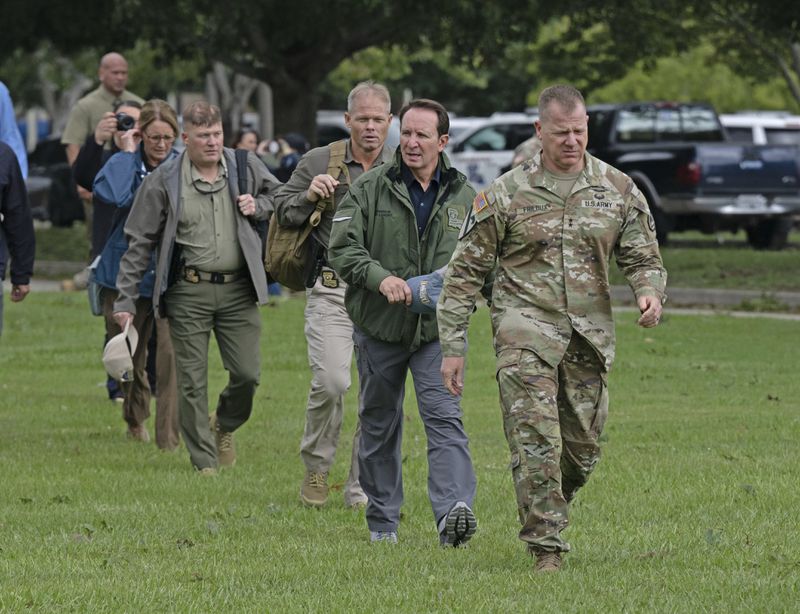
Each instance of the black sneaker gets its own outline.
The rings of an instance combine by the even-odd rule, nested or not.
[[[477,527],[477,521],[473,512],[469,506],[462,501],[458,501],[451,509],[439,522],[438,527],[440,535],[440,542],[442,546],[460,547],[470,540],[476,531]]]

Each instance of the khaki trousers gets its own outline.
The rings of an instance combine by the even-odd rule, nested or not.
[[[179,401],[179,419],[181,432],[193,466],[198,469],[218,466],[215,438],[210,429],[208,396],[208,355],[210,335],[213,330],[224,366],[229,375],[228,384],[220,394],[216,407],[218,423],[224,431],[233,432],[247,421],[252,412],[253,400],[260,376],[260,342],[261,322],[254,290],[249,276],[227,284],[214,284],[203,281],[196,283],[180,280],[167,291],[165,301],[175,355]]]
[[[339,441],[344,411],[344,396],[351,384],[350,371],[353,353],[353,326],[344,305],[345,284],[336,278],[331,269],[324,268],[314,287],[306,291],[305,328],[309,365],[313,373],[307,403],[305,428],[300,447],[300,454],[307,470],[313,472],[327,473],[333,464]],[[367,500],[359,484],[358,453],[360,437],[360,420],[353,435],[349,474],[344,489],[344,504],[349,506]],[[327,287],[339,283],[338,287]]]

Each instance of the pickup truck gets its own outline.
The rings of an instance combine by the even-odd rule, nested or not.
[[[706,104],[653,102],[593,105],[589,107],[589,135],[588,152],[628,174],[645,195],[653,213],[659,242],[665,243],[670,232],[695,229],[708,233],[745,230],[749,244],[758,249],[781,249],[786,245],[794,215],[800,212],[800,153],[795,145],[757,145],[727,141],[726,134],[714,109]]]

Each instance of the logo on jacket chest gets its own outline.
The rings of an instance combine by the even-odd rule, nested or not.
[[[599,192],[592,194],[592,198],[580,200],[581,207],[585,207],[599,209],[611,209],[619,206],[619,203],[612,200],[605,193]]]

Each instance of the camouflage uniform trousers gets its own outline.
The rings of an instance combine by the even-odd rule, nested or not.
[[[505,432],[511,454],[511,467],[522,528],[519,535],[532,551],[569,551],[570,545],[562,539],[561,533],[568,525],[569,504],[578,489],[586,483],[601,456],[598,441],[608,413],[608,400],[605,369],[599,355],[583,337],[573,332],[569,345],[559,365],[554,368],[540,359],[534,352],[527,350],[507,350],[499,353],[497,374]]]

